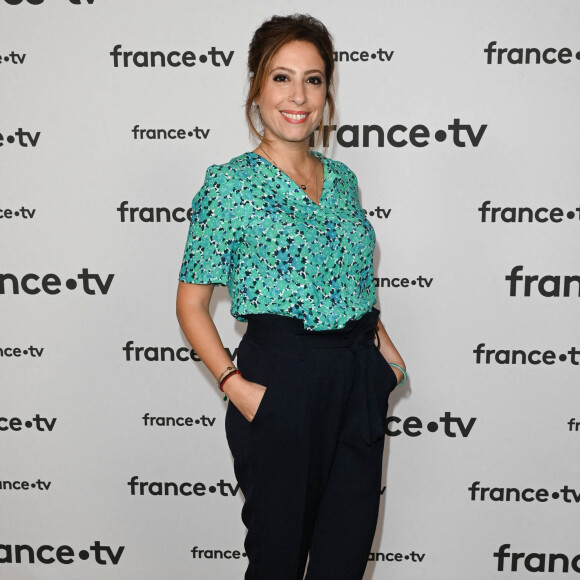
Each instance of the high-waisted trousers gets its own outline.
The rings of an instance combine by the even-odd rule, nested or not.
[[[234,471],[245,499],[241,517],[248,530],[244,544],[249,563],[245,575],[245,580],[303,580],[307,562],[306,580],[359,580],[363,577],[376,528],[380,498],[383,453],[388,397],[396,385],[396,376],[373,341],[379,311],[374,308],[357,320],[350,320],[342,330],[306,331],[301,320],[273,314],[248,315],[248,327],[239,345],[237,364],[244,378],[267,387],[253,420],[249,422],[230,401],[225,418],[227,440],[234,459]]]

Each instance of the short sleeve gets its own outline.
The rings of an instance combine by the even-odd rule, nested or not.
[[[348,167],[348,174],[349,188],[351,192],[353,201],[358,210],[362,208],[359,197],[358,188],[358,179],[355,173]]]
[[[233,263],[236,247],[236,217],[232,192],[228,177],[219,166],[212,166],[207,170],[204,184],[192,201],[192,214],[179,279],[184,282],[203,284],[227,284]]]
[[[359,197],[358,188],[358,180],[356,175],[352,169],[351,169],[345,164],[341,162],[335,162],[340,173],[342,181],[343,190],[349,194],[350,201],[357,210],[362,210],[362,208]]]

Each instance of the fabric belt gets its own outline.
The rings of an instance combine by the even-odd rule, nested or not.
[[[360,411],[360,431],[365,442],[370,445],[385,436],[385,423],[381,416],[377,402],[376,393],[379,388],[374,382],[379,373],[370,371],[376,363],[374,337],[379,312],[375,307],[358,319],[349,321],[343,329],[314,331],[305,329],[300,319],[271,314],[247,314],[248,324],[246,335],[249,339],[297,349],[305,357],[305,352],[315,349],[345,349],[351,351],[353,363],[350,370],[352,384]]]

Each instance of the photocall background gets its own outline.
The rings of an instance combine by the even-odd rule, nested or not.
[[[175,317],[174,299],[188,221],[149,221],[152,208],[167,208],[182,220],[209,167],[253,148],[243,116],[247,48],[255,27],[274,13],[308,12],[321,19],[333,33],[340,57],[337,66],[338,126],[327,155],[345,162],[358,174],[361,201],[377,233],[375,272],[381,318],[406,361],[411,380],[391,395],[381,516],[365,580],[527,578],[532,571],[553,578],[580,573],[578,534],[580,384],[579,283],[569,278],[569,297],[564,294],[565,277],[579,276],[579,132],[580,6],[574,1],[465,2],[457,0],[266,2],[125,0],[1,2],[0,7],[0,236],[1,252],[0,337],[2,396],[0,411],[0,577],[12,580],[241,578],[244,571],[242,507],[223,426],[226,405],[204,365],[192,359]],[[211,307],[225,346],[234,353],[246,326],[230,317],[227,290],[218,287]],[[571,49],[568,62],[517,64],[498,60],[498,48]],[[123,51],[193,51],[196,66],[138,67]],[[487,206],[553,210],[555,220],[510,222],[479,209]],[[486,349],[554,352],[539,364],[500,364]],[[482,488],[533,488],[532,501],[499,501],[502,490],[482,496]],[[182,129],[193,134],[182,139],[139,139],[139,129]],[[191,495],[155,495],[155,482],[186,484]],[[191,417],[190,426],[160,426],[146,417]],[[569,565],[564,571],[561,558],[549,572],[549,554],[565,554]],[[161,360],[161,346],[178,353],[187,360]],[[527,288],[517,276],[539,276]],[[416,124],[416,138],[425,146],[413,146],[409,135]],[[364,126],[376,126],[364,147]],[[494,40],[496,52],[483,52]]]

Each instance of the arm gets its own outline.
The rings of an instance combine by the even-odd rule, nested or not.
[[[196,284],[179,282],[177,294],[177,316],[181,327],[190,345],[217,380],[227,366],[232,366],[232,362],[224,347],[209,311],[209,306],[214,286],[213,284]],[[248,421],[252,421],[265,391],[267,387],[245,380],[241,375],[237,374],[228,379],[224,385],[224,392]]]
[[[377,324],[377,329],[380,341],[380,351],[388,363],[396,363],[406,370],[405,364],[401,356],[391,340],[379,318]],[[398,384],[403,379],[403,375],[400,370],[395,367],[391,367],[396,375]]]

